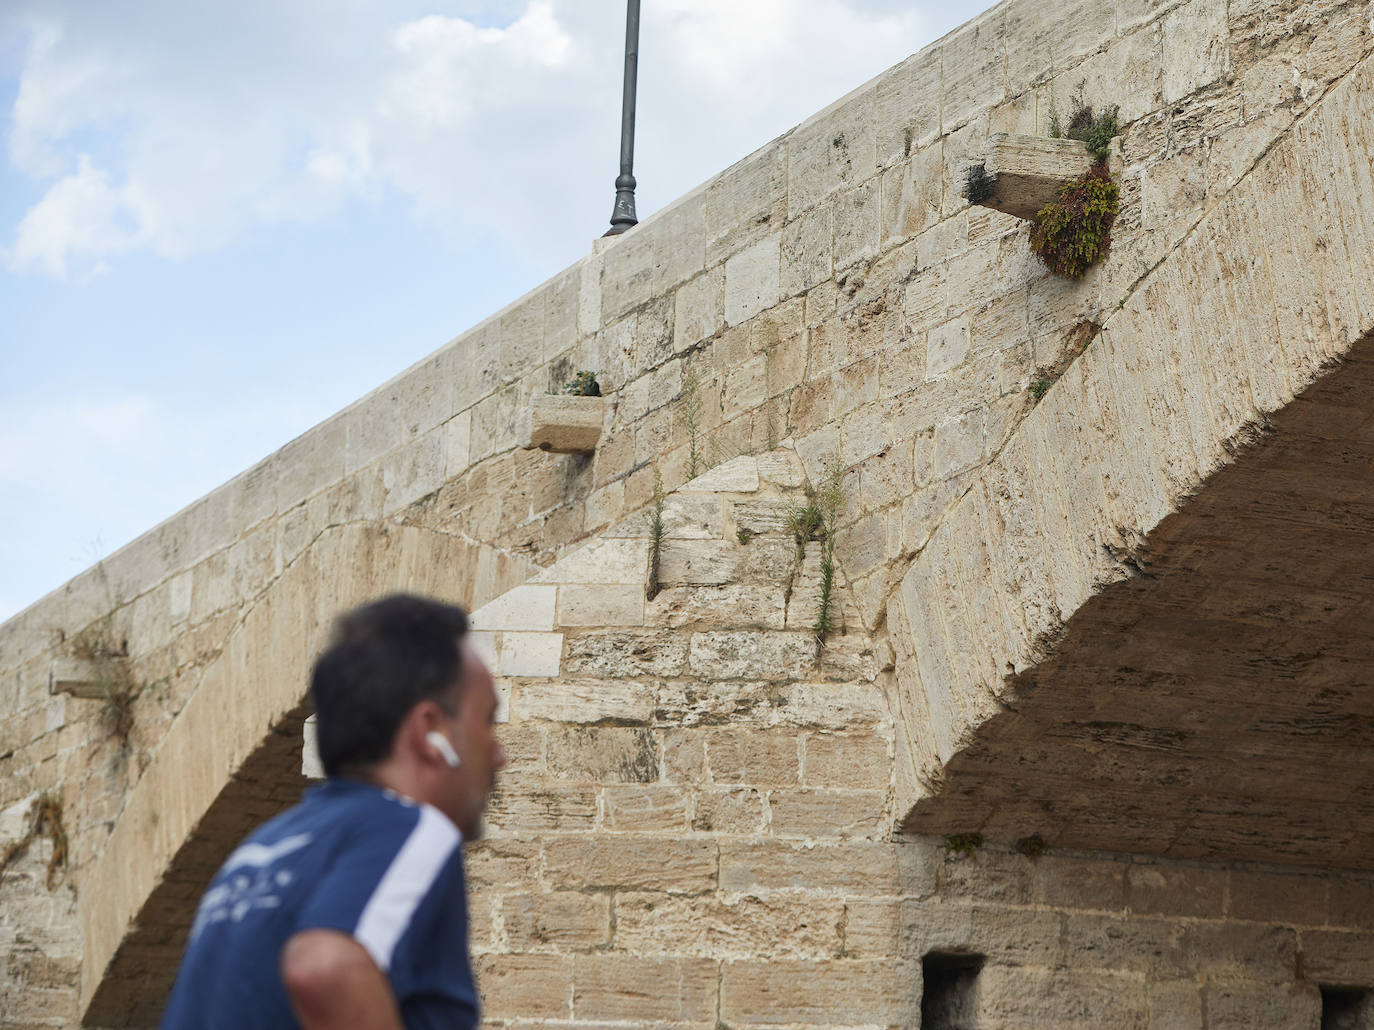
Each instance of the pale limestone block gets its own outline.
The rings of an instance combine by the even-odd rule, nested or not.
[[[843,186],[853,186],[872,178],[878,169],[874,111],[876,92],[871,86],[853,94],[805,122],[786,137],[788,152],[788,213],[793,216],[814,206]]]
[[[511,712],[518,721],[533,720],[577,724],[606,722],[620,724],[650,722],[654,707],[654,688],[648,684],[618,681],[570,679],[547,684],[525,683],[515,685],[511,702]]]
[[[563,633],[520,632],[502,631],[500,641],[500,673],[502,677],[556,677],[559,673],[563,644]]]
[[[32,806],[38,797],[38,793],[32,793],[0,810],[0,841],[9,844],[17,841],[25,836],[30,822],[29,814]]]
[[[617,479],[594,491],[587,498],[585,512],[586,525],[590,528],[598,528],[609,524],[622,517],[624,511],[625,479]]]
[[[188,572],[182,572],[172,577],[168,582],[168,593],[169,613],[172,624],[177,625],[184,623],[188,617],[191,609],[192,593],[192,575]]]
[[[766,145],[716,176],[705,188],[706,262],[715,263],[781,226],[786,216],[786,142],[780,139]]]
[[[771,629],[782,629],[784,625],[784,583],[747,584],[729,583],[716,587],[665,587],[646,605],[645,625],[672,628],[688,626],[703,628],[740,628],[754,626]]]
[[[1007,50],[1004,23],[1004,10],[1000,6],[967,23],[944,39],[941,44],[944,70],[940,125],[945,134],[957,129],[981,112],[1002,102],[1006,95],[1005,63]]]
[[[471,459],[479,461],[499,452],[513,448],[519,444],[519,422],[524,410],[521,386],[517,384],[505,388],[481,400],[473,409],[471,435]]]
[[[843,433],[843,445],[839,454],[839,460],[844,467],[849,468],[879,452],[891,443],[892,427],[888,417],[888,413],[882,405],[869,405],[860,409],[845,419],[842,425]]]
[[[705,266],[705,190],[696,190],[655,214],[652,224],[654,239],[656,272],[654,293],[665,293],[701,272]]]
[[[948,310],[948,287],[946,271],[943,266],[925,268],[907,285],[903,298],[903,314],[909,324],[916,333],[922,333],[946,321]]]
[[[881,217],[880,238],[883,249],[908,240],[934,226],[940,219],[944,184],[942,147],[937,140],[916,151],[908,158],[887,169],[881,179]]]
[[[713,335],[725,325],[725,270],[722,264],[707,271],[678,288],[675,298],[674,323],[674,349],[680,352]]]
[[[465,638],[473,650],[488,669],[494,676],[500,674],[500,657],[499,634],[495,632],[471,631]]]
[[[680,489],[685,493],[756,493],[759,489],[759,460],[751,456],[741,455],[701,474]]]
[[[553,630],[558,588],[551,585],[526,584],[515,588],[471,613],[470,624],[472,629],[484,631],[519,630],[548,632]]]
[[[771,500],[733,504],[729,506],[736,527],[751,534],[776,533],[784,533],[789,531],[791,513],[798,501]]]
[[[496,318],[490,318],[448,344],[453,375],[453,396],[451,411],[455,412],[465,410],[500,387],[501,383],[499,372],[500,354],[499,326]]]
[[[636,359],[638,315],[631,314],[600,329],[594,336],[585,358],[587,369],[597,372],[599,381],[603,376],[605,382],[619,390],[632,380],[639,377],[642,370]]]
[[[790,450],[777,450],[762,454],[757,457],[757,466],[760,477],[765,482],[786,489],[794,489],[803,486],[805,481],[805,472],[795,452]]]
[[[833,261],[835,269],[845,269],[859,262],[871,260],[878,254],[880,234],[880,178],[875,176],[853,189],[837,194],[833,202]]]
[[[532,581],[536,583],[607,584],[642,584],[646,575],[648,550],[647,541],[640,539],[609,539],[595,541],[561,559],[552,566],[537,574]]]
[[[446,431],[436,428],[383,458],[380,464],[381,477],[385,491],[385,510],[389,512],[398,510],[437,490],[444,483],[445,472],[443,448]]]
[[[1070,521],[1062,494],[1056,459],[1060,442],[1052,436],[1053,430],[1048,417],[1041,417],[1042,407],[1033,412],[1018,431],[1018,436],[1024,435],[1026,443],[1026,462],[1021,475],[1029,482],[1026,492],[1036,510],[1037,519],[1046,531],[1045,566],[1049,574],[1061,621],[1066,621],[1092,593],[1091,571],[1085,563],[1082,529]]]
[[[1117,106],[1120,125],[1128,125],[1159,110],[1163,104],[1162,89],[1165,71],[1160,26],[1156,24],[1125,35],[1097,53],[1059,74],[1054,83],[1057,110],[1064,111],[1077,92],[1098,112],[1113,104]],[[1048,114],[1043,125],[1037,127],[1037,131],[1048,131]]]
[[[644,624],[645,592],[641,585],[598,585],[566,585],[558,588],[557,625],[561,627],[616,626],[635,626]]]
[[[717,497],[701,495],[684,495],[675,492],[664,499],[662,517],[665,539],[721,539],[724,535],[721,501]],[[639,512],[629,516],[617,525],[602,534],[603,538],[644,538],[650,535],[650,512]]]
[[[688,641],[674,633],[624,629],[570,637],[568,649],[568,668],[572,674],[622,678],[633,678],[649,676],[676,676],[681,674],[686,663]]]
[[[676,540],[664,542],[660,550],[659,583],[666,586],[697,585],[720,585],[737,579],[744,556],[743,548],[734,541],[716,540]]]
[[[318,742],[317,717],[313,714],[306,719],[303,728],[303,739],[301,775],[308,779],[317,780],[325,778],[325,773],[319,753]]]
[[[950,260],[945,270],[949,285],[947,299],[952,314],[965,313],[980,306],[1001,293],[998,287],[998,277],[1001,249],[1001,240],[991,239]]]
[[[798,682],[784,688],[782,704],[764,714],[764,725],[790,725],[821,730],[842,730],[868,726],[881,736],[889,736],[891,731],[891,715],[881,688],[873,684],[853,683],[812,683]]]
[[[593,254],[583,259],[578,266],[579,274],[579,282],[577,316],[577,333],[580,339],[597,331],[601,325],[601,281],[604,259],[601,255]]]
[[[791,297],[805,292],[833,277],[832,249],[833,245],[833,211],[831,205],[823,204],[788,222],[782,233],[781,256],[781,292],[783,297]]]
[[[457,414],[444,424],[444,479],[453,479],[465,472],[471,465],[471,428],[472,424],[471,411],[466,410]]]
[[[963,363],[968,355],[971,345],[969,318],[965,315],[942,324],[931,329],[927,339],[925,380],[929,381],[943,377]]]
[[[1043,85],[1027,89],[1018,95],[1013,95],[990,111],[988,118],[989,134],[1006,133],[1038,135],[1048,135],[1048,99],[1051,89]]]
[[[915,54],[882,75],[877,83],[874,111],[878,165],[883,169],[893,166],[930,144],[940,134],[940,111],[942,55],[940,47],[930,46]]]
[[[727,325],[737,325],[776,304],[779,298],[780,253],[781,239],[780,233],[773,233],[732,256],[725,264],[725,321]]]
[[[605,398],[536,393],[531,397],[529,407],[521,428],[522,447],[560,453],[589,453],[594,451],[601,436],[605,414]]]
[[[885,796],[882,791],[799,789],[773,789],[769,795],[769,825],[772,836],[780,838],[824,839],[831,838],[877,838],[881,832],[881,818]]]
[[[647,301],[654,295],[656,283],[655,256],[655,234],[652,226],[647,225],[616,237],[601,256],[603,267],[601,275],[601,317],[604,323],[616,319]]]
[[[581,261],[558,273],[544,286],[545,298],[545,318],[542,360],[546,363],[571,355],[575,350],[579,337],[577,322],[581,279]]]
[[[1007,7],[1005,24],[1007,69],[1006,76],[1008,90],[1014,95],[1043,78],[1047,70],[1073,67],[1116,34],[1116,15],[1114,4],[1100,0],[1056,0],[1055,3],[1021,3]],[[1108,102],[1115,98],[1103,98]]]
[[[743,363],[726,367],[721,377],[720,410],[723,421],[733,419],[742,413],[754,410],[764,403],[766,396],[767,368],[767,355],[758,354]]]
[[[815,667],[817,658],[815,637],[808,633],[762,633],[755,631],[706,631],[693,634],[691,639],[690,666],[692,673],[700,678],[723,679],[797,679]]]
[[[650,368],[664,363],[674,356],[674,341],[673,324],[675,296],[665,294],[646,304],[635,314],[633,355],[636,368]],[[608,378],[607,382],[613,387],[625,378],[618,379]]]
[[[1227,0],[1194,0],[1165,15],[1162,21],[1163,98],[1166,103],[1172,103],[1219,79],[1229,71]]]

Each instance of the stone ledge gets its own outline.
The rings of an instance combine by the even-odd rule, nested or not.
[[[1062,186],[1087,172],[1096,161],[1079,140],[999,133],[990,136],[984,161],[970,168],[965,193],[971,203],[1029,220],[1044,206],[1055,199]]]
[[[604,417],[604,398],[553,394],[535,394],[531,398],[527,426],[522,426],[522,447],[560,453],[589,453],[594,451],[601,435]]]

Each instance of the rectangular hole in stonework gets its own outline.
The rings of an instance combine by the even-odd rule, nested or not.
[[[947,953],[933,952],[924,956],[922,962],[923,983],[921,1030],[977,1030],[977,979],[984,963],[984,956],[964,953]]]
[[[1321,1030],[1374,1030],[1374,990],[1362,988],[1321,986]]]

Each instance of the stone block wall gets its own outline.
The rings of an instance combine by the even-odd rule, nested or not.
[[[15,866],[0,885],[0,980],[0,1012],[28,990],[36,947],[71,984],[80,958],[83,982],[52,1018],[69,1021],[91,994],[113,946],[161,873],[115,878],[133,859],[106,853],[112,838],[167,861],[179,842],[132,824],[113,837],[126,811],[155,811],[161,784],[180,782],[179,761],[196,765],[172,824],[190,830],[231,775],[249,737],[284,717],[301,698],[289,685],[213,749],[165,745],[197,694],[203,711],[232,711],[241,683],[220,672],[253,614],[334,533],[396,527],[443,536],[455,571],[435,585],[444,595],[477,607],[530,580],[576,546],[649,505],[656,470],[670,490],[688,481],[693,450],[714,461],[791,439],[809,475],[838,458],[850,500],[839,542],[852,624],[881,638],[896,585],[952,508],[1033,407],[1032,380],[1063,365],[1311,106],[1371,48],[1371,6],[1362,0],[1269,3],[1009,0],[879,77],[556,277],[0,627],[0,828],[11,834],[42,791],[61,796],[70,851],[61,894],[44,898],[29,866]],[[1023,223],[964,203],[963,176],[992,131],[1042,132],[1076,92],[1093,105],[1121,104],[1123,205],[1112,258],[1079,284],[1051,280],[1028,253]],[[519,414],[532,394],[557,387],[576,369],[597,370],[610,398],[601,442],[593,459],[515,450]],[[137,693],[128,740],[114,738],[99,703],[49,694],[48,669],[85,632],[126,657]],[[75,888],[100,932],[63,917]],[[328,598],[339,570],[315,564],[313,589]],[[293,624],[318,629],[316,611],[302,607]],[[24,862],[46,861],[41,840]]]
[[[797,562],[785,514],[805,501],[796,459],[777,452],[728,462],[665,499],[662,591],[646,602],[648,544],[644,520],[632,518],[474,615],[475,641],[499,667],[509,765],[492,805],[486,839],[469,849],[473,944],[488,1026],[495,1028],[648,1026],[686,1030],[732,1027],[1125,1028],[1318,1028],[1322,985],[1374,983],[1374,875],[1163,861],[1130,855],[1008,849],[892,834],[894,792],[891,666],[855,621],[819,648],[811,631],[818,580],[809,554]],[[923,1021],[923,960],[932,954],[983,957],[962,1022]]]

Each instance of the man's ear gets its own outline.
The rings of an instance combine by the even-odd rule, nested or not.
[[[414,754],[428,754],[432,749],[426,740],[428,734],[442,726],[443,722],[441,709],[431,700],[425,700],[416,704],[407,714],[397,731],[396,746]]]

